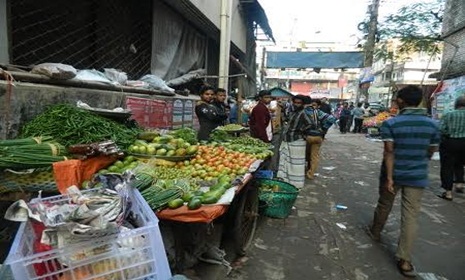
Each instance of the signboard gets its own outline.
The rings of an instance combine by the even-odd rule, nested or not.
[[[153,99],[141,98],[129,96],[126,99],[126,107],[132,111],[132,119],[136,121],[141,127],[146,128],[153,128],[168,129],[172,128],[173,124],[173,101],[169,100]],[[182,109],[180,118],[182,119]],[[182,120],[181,123],[182,126]]]
[[[183,127],[192,127],[193,125],[193,112],[194,114],[193,101],[191,100],[185,100],[183,110]]]
[[[465,91],[465,76],[464,76],[444,81],[441,92],[437,93],[436,98],[436,108],[433,108],[433,116],[436,118],[440,118],[446,113],[453,110],[455,101],[459,96],[464,95]]]
[[[135,120],[140,126],[146,128],[150,127],[150,119],[149,119],[151,107],[151,100],[143,98],[140,98],[128,96],[127,98],[126,96],[126,108],[130,110],[131,110],[132,114],[131,119]]]
[[[166,128],[165,124],[167,121],[168,115],[167,117],[165,113],[166,101],[162,100],[151,100],[150,122],[150,127],[153,128]]]
[[[179,99],[175,99],[173,103],[172,124],[173,129],[180,128],[183,126],[183,116],[184,110],[183,101]]]

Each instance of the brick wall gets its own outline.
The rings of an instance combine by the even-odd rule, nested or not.
[[[444,16],[442,35],[445,42],[442,63],[442,71],[446,72],[445,78],[448,79],[465,75],[465,1],[461,0],[447,0]]]

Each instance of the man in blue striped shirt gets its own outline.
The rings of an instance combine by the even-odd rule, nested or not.
[[[400,189],[402,194],[401,211],[401,229],[396,256],[398,260],[397,267],[404,276],[415,278],[416,274],[411,261],[411,254],[416,233],[417,216],[420,211],[421,199],[424,189],[428,184],[428,162],[440,143],[440,135],[438,126],[435,121],[426,116],[426,109],[418,108],[423,98],[422,90],[415,86],[408,86],[398,91],[396,102],[401,110],[399,115],[383,122],[380,129],[382,138],[384,142],[384,156],[380,175],[379,198],[374,214],[373,222],[368,232],[374,240],[379,241],[381,232],[386,222],[394,202],[396,194]]]

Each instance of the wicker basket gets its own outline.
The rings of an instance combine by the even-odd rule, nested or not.
[[[266,202],[266,207],[263,211],[263,215],[274,218],[286,218],[290,215],[293,206],[297,198],[299,191],[296,187],[288,183],[278,180],[264,179],[260,179],[256,182],[261,186],[279,186],[280,191],[272,191],[260,190],[259,199],[262,201]]]

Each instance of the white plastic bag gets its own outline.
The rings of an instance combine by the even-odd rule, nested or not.
[[[104,71],[105,76],[111,81],[112,81],[120,85],[125,85],[128,79],[127,74],[124,72],[111,68],[105,68]]]
[[[75,77],[77,73],[77,70],[73,67],[69,65],[58,63],[44,63],[34,66],[31,72],[36,74],[40,74],[45,75],[51,78],[56,79],[64,80],[71,79]]]
[[[75,78],[75,79],[83,81],[102,82],[102,83],[113,84],[103,73],[98,71],[94,69],[90,69],[92,70],[79,70]]]
[[[146,82],[149,85],[149,89],[162,90],[160,91],[174,92],[175,90],[166,85],[165,81],[163,81],[160,77],[153,75],[146,75],[141,78],[140,77],[140,81]]]

